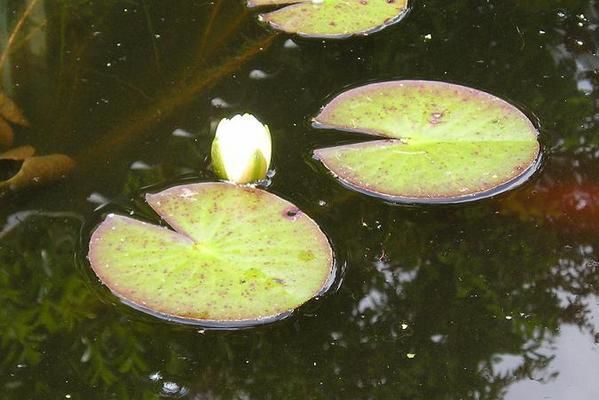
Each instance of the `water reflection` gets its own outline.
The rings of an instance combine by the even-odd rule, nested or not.
[[[29,393],[37,372],[52,366],[50,376],[60,377],[65,369],[69,371],[69,385],[46,380],[47,388],[36,388],[36,393],[51,393],[58,387],[74,395],[84,395],[89,384],[138,396],[130,387],[151,393],[154,381],[166,395],[192,398],[198,392],[207,398],[228,398],[245,395],[249,398],[320,398],[321,393],[341,393],[358,398],[441,397],[445,393],[463,397],[498,398],[518,381],[553,382],[569,371],[554,363],[581,346],[590,349],[597,331],[596,323],[599,274],[592,244],[571,246],[560,240],[556,232],[538,228],[484,208],[428,211],[391,208],[366,201],[358,203],[370,209],[372,218],[363,222],[360,216],[347,220],[337,231],[350,230],[355,233],[344,247],[352,264],[339,294],[326,299],[317,309],[270,327],[236,333],[206,332],[165,324],[119,305],[83,271],[73,270],[72,258],[79,238],[80,220],[67,215],[24,215],[20,223],[5,230],[1,252],[3,269],[2,292],[3,369],[8,375],[3,387],[21,395]],[[156,378],[156,369],[181,378]],[[575,347],[568,345],[577,336],[587,337]],[[382,228],[369,230],[370,222],[378,221]],[[86,367],[73,369],[74,362]]]
[[[592,374],[597,361],[599,266],[596,212],[597,141],[596,67],[589,55],[596,54],[596,1],[543,2],[429,1],[418,2],[407,20],[377,35],[349,42],[313,42],[281,36],[273,40],[272,47],[225,76],[212,88],[173,109],[170,117],[148,125],[124,142],[109,163],[102,154],[92,173],[3,206],[0,223],[0,383],[6,398],[87,398],[150,399],[168,396],[191,399],[431,399],[544,397],[590,399],[598,389]],[[208,168],[210,121],[238,111],[254,111],[271,124],[277,173],[270,189],[306,209],[332,238],[347,272],[339,291],[280,323],[242,332],[210,332],[163,322],[122,305],[94,280],[84,261],[85,237],[106,206],[153,216],[137,199],[146,186],[188,179],[214,179]],[[509,195],[475,204],[452,207],[395,207],[348,191],[328,177],[309,156],[313,147],[350,140],[341,134],[321,136],[306,123],[330,93],[371,78],[384,79],[397,77],[443,79],[468,84],[513,100],[537,116],[550,154],[547,164],[534,181]],[[131,3],[126,13],[111,2],[94,3],[103,24],[81,10],[65,28],[69,39],[61,62],[56,9],[48,4],[47,70],[43,73],[34,65],[10,68],[12,88],[36,127],[20,138],[44,150],[94,152],[97,144],[149,102],[170,93],[173,77],[185,75],[190,54],[218,43],[187,40],[216,7],[210,3],[186,1],[176,6],[147,0],[156,44],[148,37],[143,2]],[[265,33],[246,14],[230,41],[260,38]],[[245,15],[238,2],[224,2],[220,10],[233,22]],[[268,71],[269,79],[252,79],[251,71]],[[14,60],[24,59],[26,50],[17,51]]]

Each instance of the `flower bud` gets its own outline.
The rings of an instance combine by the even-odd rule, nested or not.
[[[271,156],[271,139],[268,127],[259,121],[251,114],[237,115],[230,119],[225,118],[220,121],[216,130],[215,138],[212,144],[211,154],[213,167],[216,173],[221,178],[236,183],[250,183],[265,178],[270,164]]]

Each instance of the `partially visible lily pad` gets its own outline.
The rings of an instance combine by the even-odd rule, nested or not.
[[[425,81],[392,81],[367,85],[342,93],[325,106],[314,120],[316,127],[338,129],[369,134],[384,139],[315,150],[314,154],[342,183],[356,190],[396,202],[454,202],[474,200],[504,191],[525,179],[537,165],[540,149],[537,130],[523,113],[505,101],[482,91],[448,83]]]
[[[166,318],[210,326],[244,326],[271,321],[288,313],[325,290],[332,275],[333,255],[328,240],[314,221],[289,202],[260,189],[225,183],[200,183],[174,187],[158,193],[146,195],[146,201],[174,230],[154,225],[124,216],[109,214],[92,234],[88,257],[92,268],[103,283],[116,295],[135,307]]]
[[[0,154],[0,196],[9,192],[17,192],[26,189],[49,184],[65,177],[71,172],[75,165],[74,160],[67,156],[62,154],[53,154],[41,156],[35,156],[35,149],[30,146],[20,146]]]
[[[248,0],[248,7],[280,5],[289,5],[278,10],[266,13],[260,15],[260,19],[278,30],[310,37],[342,38],[354,35],[362,35],[372,33],[398,21],[407,11],[407,0]]]

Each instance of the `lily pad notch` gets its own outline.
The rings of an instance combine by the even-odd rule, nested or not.
[[[449,83],[433,81],[404,80],[375,83],[352,89],[337,96],[313,119],[313,127],[323,129],[334,129],[367,134],[379,138],[375,140],[314,150],[314,156],[344,185],[352,189],[393,202],[418,203],[451,203],[471,201],[492,196],[510,189],[526,181],[534,172],[539,164],[540,148],[537,129],[521,111],[507,102],[483,91]]]
[[[259,15],[259,20],[268,24],[275,29],[286,32],[314,38],[345,38],[355,35],[369,35],[397,22],[404,17],[408,10],[408,0],[247,0],[248,7],[286,6],[277,10],[265,13]]]
[[[261,189],[225,183],[200,183],[173,187],[158,193],[146,195],[146,201],[173,230],[124,216],[109,214],[92,234],[89,247],[88,259],[96,275],[114,294],[135,308],[166,319],[216,328],[236,328],[266,323],[281,319],[306,302],[326,291],[334,279],[334,257],[328,239],[315,222],[291,203]]]

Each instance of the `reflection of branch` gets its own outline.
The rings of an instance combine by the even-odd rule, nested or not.
[[[23,13],[16,24],[8,38],[5,49],[0,56],[0,70],[2,69],[5,62],[8,56],[11,47],[17,35],[25,21],[37,3],[38,0],[32,0],[28,6]]]
[[[158,48],[156,42],[156,36],[155,32],[149,11],[145,0],[142,0],[142,3],[145,17],[147,26],[151,36],[151,40],[153,51],[155,63],[157,71],[160,71],[160,61]]]
[[[164,117],[195,98],[198,93],[211,87],[225,76],[233,72],[261,51],[271,45],[277,34],[271,34],[255,42],[249,47],[220,66],[197,75],[200,79],[187,83],[181,83],[174,89],[162,95],[157,102],[147,109],[128,118],[129,122],[110,131],[97,143],[89,147],[76,157],[84,167],[93,164],[93,160],[109,156],[114,153],[116,149],[147,133],[147,127],[156,121],[156,117]]]
[[[240,25],[244,22],[249,13],[246,7],[233,22],[228,25],[228,30],[225,32],[219,35],[219,40],[214,41],[206,50],[206,58],[212,56],[215,50],[221,48],[222,45],[227,42],[234,33],[236,33]],[[198,57],[198,61],[202,61],[200,54]]]
[[[215,20],[219,12],[221,7],[222,1],[217,1],[214,5],[211,14],[207,23],[200,42],[196,56],[196,62],[200,62],[203,58],[206,45]]]
[[[39,31],[45,28],[47,24],[47,20],[45,20],[31,28],[24,38],[14,44],[12,47],[7,53],[11,54],[29,41],[33,35],[34,35]]]
[[[82,67],[82,70],[90,74],[97,75],[104,78],[104,79],[108,79],[112,80],[121,85],[128,88],[137,93],[142,97],[147,100],[151,100],[151,97],[144,92],[143,90],[127,81],[124,80],[113,74],[105,73],[99,70],[95,69]]]

